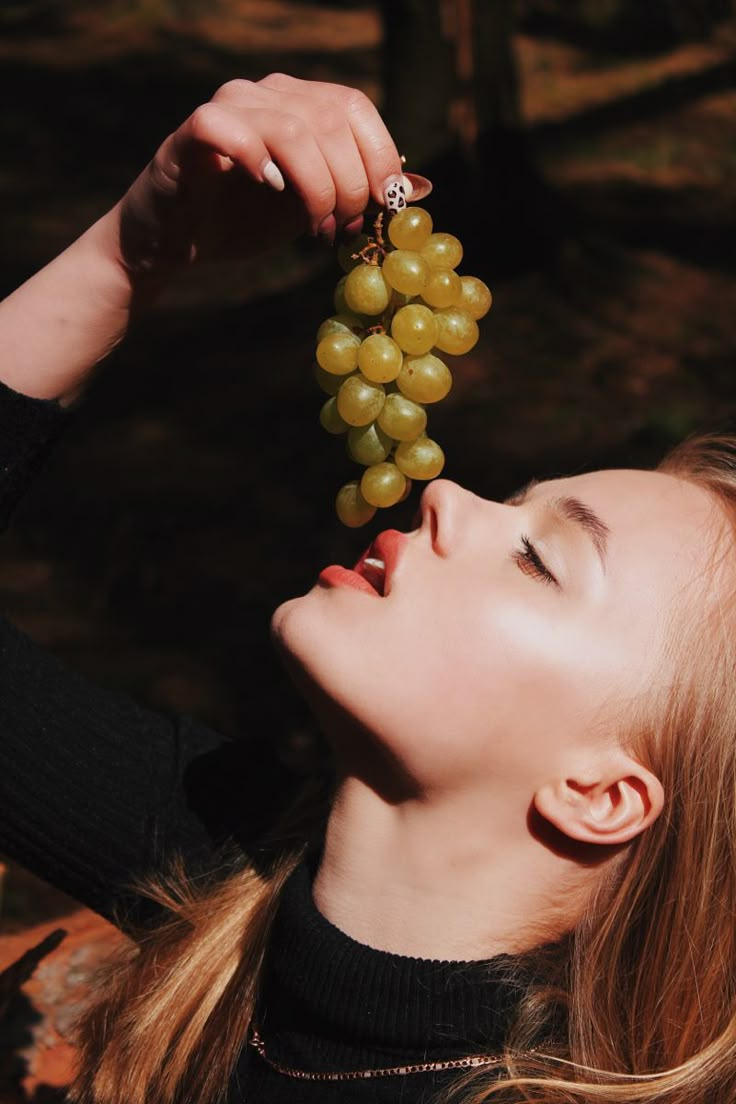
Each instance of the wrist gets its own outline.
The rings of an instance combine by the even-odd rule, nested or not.
[[[116,347],[126,334],[136,302],[137,290],[120,259],[117,244],[117,213],[114,208],[77,239],[59,256],[0,303],[0,379],[17,392],[36,398],[58,399],[63,405],[73,401],[82,390],[94,367]]]
[[[96,269],[100,282],[96,285],[105,289],[111,306],[125,312],[131,317],[152,304],[165,285],[168,277],[154,261],[133,260],[124,246],[122,226],[122,201],[120,201],[90,228],[80,241],[88,240],[86,244],[90,254],[91,262]]]

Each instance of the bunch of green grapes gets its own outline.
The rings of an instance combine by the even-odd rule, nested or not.
[[[365,468],[360,479],[345,484],[336,495],[337,515],[344,524],[355,528],[369,522],[379,507],[389,507],[407,498],[413,480],[431,480],[441,473],[445,460],[441,446],[427,434],[427,406],[444,399],[452,387],[452,375],[441,354],[461,355],[473,348],[479,338],[478,321],[489,311],[493,296],[483,280],[455,272],[464,255],[460,241],[451,234],[433,232],[432,218],[426,210],[410,205],[391,217],[387,230],[389,242],[383,238],[383,212],[376,219],[373,236],[364,235],[338,252],[345,273],[335,289],[334,314],[321,324],[317,336],[315,372],[318,384],[328,396],[319,416],[323,426],[330,434],[346,434],[349,455]]]

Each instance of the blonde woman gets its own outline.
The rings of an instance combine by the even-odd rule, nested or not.
[[[353,571],[326,568],[307,594],[283,604],[273,616],[274,639],[333,747],[337,774],[326,819],[298,799],[278,825],[255,814],[260,765],[199,724],[159,717],[69,674],[10,626],[3,624],[0,709],[3,737],[1,847],[138,935],[132,951],[109,971],[81,1028],[82,1062],[71,1098],[81,1104],[282,1104],[507,1100],[731,1104],[736,1090],[736,682],[733,677],[736,440],[690,441],[654,471],[604,471],[530,486],[505,503],[488,502],[445,480],[428,485],[414,531],[383,533]],[[92,367],[122,338],[133,312],[185,264],[309,229],[332,238],[401,175],[397,150],[370,102],[350,89],[275,77],[227,85],[170,136],[118,206],[0,307],[2,503],[7,513],[63,422]],[[173,885],[160,878],[179,854]],[[219,844],[235,837],[225,860]]]

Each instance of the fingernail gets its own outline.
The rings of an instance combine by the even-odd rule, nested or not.
[[[402,174],[394,174],[385,180],[382,188],[384,200],[384,204],[391,213],[396,213],[406,207],[406,195]]]
[[[407,202],[418,202],[427,196],[432,192],[433,188],[431,181],[427,178],[418,174],[408,173],[403,176],[406,193]]]
[[[327,241],[330,245],[334,244],[337,226],[334,215],[331,214],[324,218],[317,229],[317,235]]]
[[[346,238],[350,239],[359,236],[363,228],[364,222],[364,217],[360,215],[348,222],[342,229],[342,235]]]
[[[285,189],[285,181],[281,172],[277,166],[273,161],[269,160],[262,168],[262,174],[264,181],[276,190],[280,192]]]

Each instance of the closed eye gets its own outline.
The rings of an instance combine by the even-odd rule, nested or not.
[[[558,579],[549,569],[540,556],[536,548],[526,535],[521,535],[521,548],[513,550],[512,557],[514,561],[524,573],[539,579],[545,583],[560,587]]]

